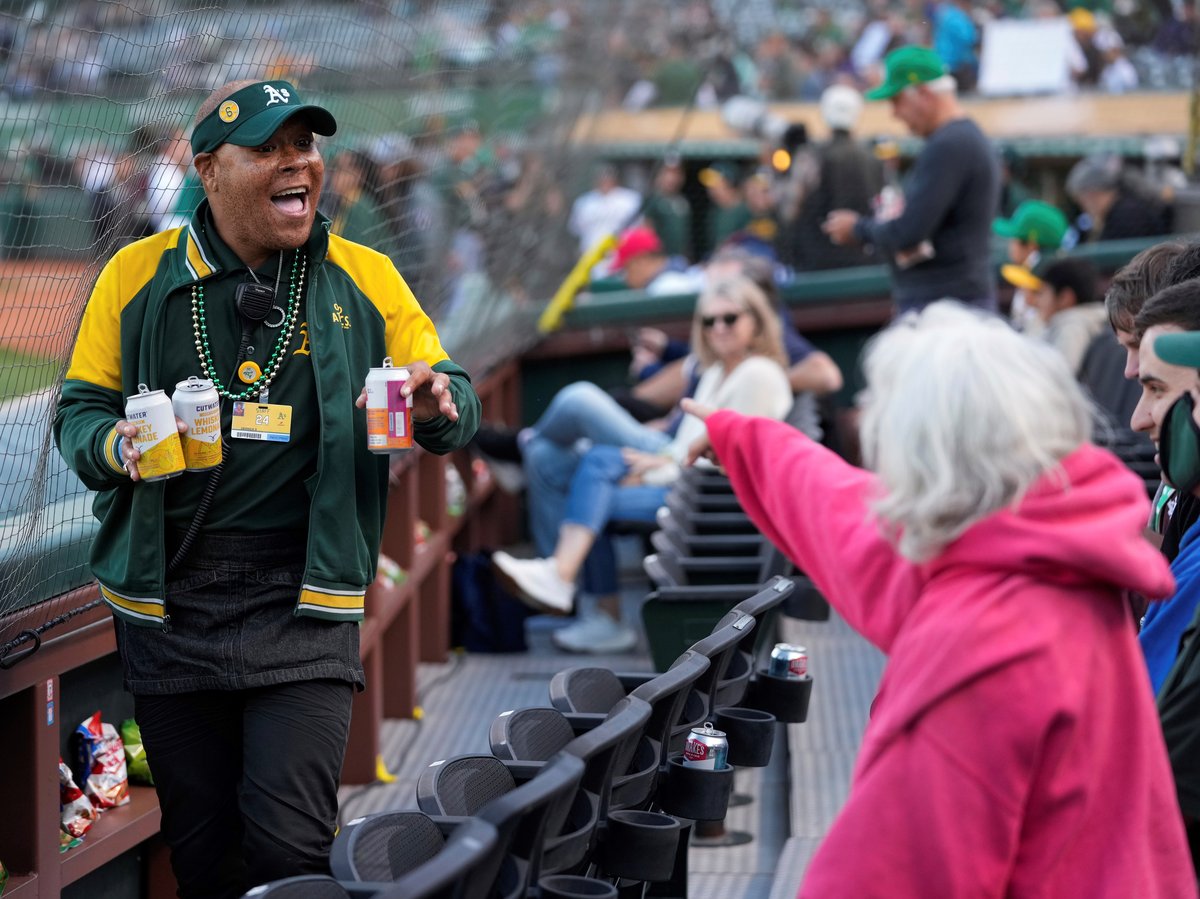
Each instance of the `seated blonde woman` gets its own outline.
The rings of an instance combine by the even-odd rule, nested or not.
[[[572,610],[576,579],[583,573],[583,589],[599,597],[597,612],[553,634],[554,643],[567,651],[624,652],[637,645],[636,631],[620,622],[616,564],[604,527],[613,519],[651,521],[679,472],[689,444],[704,431],[701,421],[685,415],[673,437],[641,425],[604,392],[586,383],[564,389],[533,429],[534,436],[525,447],[525,465],[530,477],[530,508],[535,532],[556,529],[551,557],[523,560],[499,551],[492,556],[498,574],[507,585],[538,610],[562,613]],[[779,318],[760,289],[747,278],[738,277],[709,286],[700,294],[693,319],[691,342],[704,369],[694,396],[704,404],[782,420],[794,402],[785,367]],[[602,443],[610,433],[621,435],[621,442]],[[590,438],[591,446],[580,452],[579,438]],[[600,422],[621,423],[621,427],[596,428]],[[587,408],[586,416],[571,411]],[[542,547],[551,541],[542,536]]]

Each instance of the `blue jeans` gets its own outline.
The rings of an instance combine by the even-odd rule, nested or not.
[[[598,595],[617,593],[617,567],[611,539],[604,531],[611,520],[654,521],[657,509],[664,503],[667,487],[646,485],[621,486],[620,481],[629,471],[619,447],[601,445],[592,447],[584,453],[571,481],[566,503],[564,522],[584,526],[596,534],[596,542],[585,563],[582,574],[582,589]]]
[[[667,435],[639,423],[602,389],[588,382],[576,382],[560,390],[533,428],[534,435],[522,449],[527,481],[527,502],[531,534],[539,556],[551,556],[557,541],[558,531],[565,518],[567,497],[575,471],[589,446],[629,447],[652,453],[659,451],[670,442]]]

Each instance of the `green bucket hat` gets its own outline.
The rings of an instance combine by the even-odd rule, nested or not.
[[[864,94],[867,100],[878,100],[889,99],[908,87],[918,84],[933,81],[947,74],[947,70],[941,58],[931,49],[919,46],[905,46],[892,51],[884,58],[885,77],[880,85]]]
[[[265,143],[283,123],[296,114],[306,113],[315,133],[329,136],[336,132],[336,121],[329,111],[318,105],[304,103],[293,85],[286,81],[256,82],[240,89],[226,98],[195,127],[190,141],[193,154],[212,152],[223,143],[231,143],[239,146],[254,147]]]
[[[1153,344],[1153,349],[1160,359],[1169,364],[1196,369],[1200,369],[1200,331],[1188,331],[1163,334],[1156,337]]]
[[[1059,209],[1045,202],[1034,200],[1027,200],[1018,205],[1011,218],[998,218],[993,223],[993,231],[1000,236],[1018,239],[1028,243],[1034,244],[1043,249],[1059,249],[1069,226],[1066,217]]]

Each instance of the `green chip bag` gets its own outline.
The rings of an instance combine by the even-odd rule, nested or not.
[[[122,721],[120,728],[120,733],[126,756],[128,775],[131,782],[147,785],[153,785],[153,778],[147,761],[145,749],[142,743],[139,726],[133,718]]]

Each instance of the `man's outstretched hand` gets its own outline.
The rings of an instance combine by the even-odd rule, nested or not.
[[[450,389],[450,377],[443,373],[435,373],[426,362],[415,362],[405,366],[409,372],[409,378],[400,392],[405,396],[412,396],[413,402],[412,414],[414,422],[426,421],[441,416],[457,422],[459,414]],[[365,386],[354,404],[360,409],[366,407],[367,395]]]

